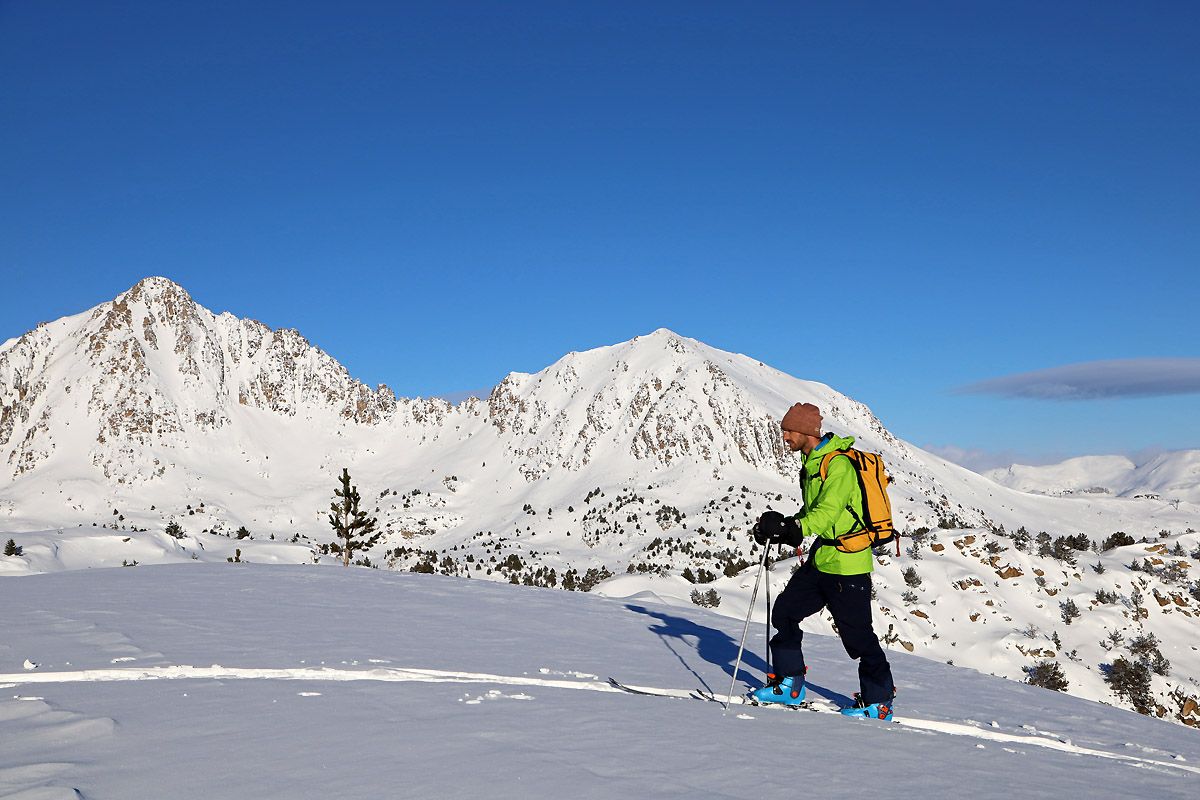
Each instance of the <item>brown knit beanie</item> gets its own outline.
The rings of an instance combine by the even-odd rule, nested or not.
[[[821,430],[822,424],[822,416],[817,406],[810,403],[796,403],[786,412],[781,423],[781,429],[792,431],[820,438],[822,434]]]

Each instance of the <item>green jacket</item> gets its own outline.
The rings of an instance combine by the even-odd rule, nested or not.
[[[830,461],[825,482],[819,477],[822,458],[831,451],[847,449],[853,445],[854,437],[842,437],[830,434],[812,453],[802,459],[802,493],[805,507],[795,516],[804,536],[813,535],[827,539],[833,539],[851,531],[856,525],[855,518],[848,509],[850,506],[861,519],[863,513],[862,496],[855,470],[849,459],[839,457]],[[832,546],[820,546],[813,557],[816,568],[825,573],[844,575],[866,574],[873,571],[873,553],[869,548],[857,553],[841,553]]]

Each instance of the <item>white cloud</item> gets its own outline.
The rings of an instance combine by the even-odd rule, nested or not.
[[[1200,358],[1143,358],[1087,362],[995,378],[960,387],[956,392],[968,394],[984,394],[1034,399],[1059,400],[1084,400],[1129,397],[1148,397],[1183,394],[1200,393]]]

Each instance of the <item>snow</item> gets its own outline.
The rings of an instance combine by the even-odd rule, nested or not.
[[[568,354],[537,373],[511,373],[484,401],[409,400],[364,387],[298,333],[204,310],[167,279],[152,278],[92,310],[44,325],[0,349],[0,485],[0,544],[11,538],[23,551],[0,559],[0,578],[137,565],[130,573],[165,564],[206,570],[236,560],[257,566],[328,563],[319,546],[332,538],[325,517],[339,471],[346,466],[385,534],[371,562],[401,572],[431,557],[438,571],[505,583],[555,571],[554,582],[602,568],[614,574],[594,591],[631,604],[695,611],[684,569],[711,571],[721,615],[740,621],[748,605],[754,569],[736,571],[737,559],[758,562],[746,529],[768,507],[790,512],[800,508],[796,458],[781,449],[777,421],[782,410],[800,398],[821,406],[828,429],[855,436],[860,447],[883,453],[895,483],[890,492],[901,531],[932,530],[919,555],[877,558],[877,621],[896,649],[1017,681],[1040,659],[1057,659],[1078,698],[1121,704],[1102,680],[1104,666],[1128,649],[1101,645],[1110,636],[1156,635],[1172,669],[1153,678],[1153,695],[1165,718],[1197,722],[1182,711],[1200,692],[1195,579],[1200,572],[1200,451],[1162,455],[1128,473],[1126,462],[1102,458],[1079,462],[1011,486],[975,474],[899,439],[863,404],[822,383],[786,375],[748,356],[728,353],[664,329],[619,344]],[[1096,544],[1123,530],[1138,542],[1106,552],[1080,551],[1072,563],[1017,547],[1010,536],[1021,527],[1055,536],[1082,534]],[[796,560],[774,565],[770,591],[780,592]],[[1130,479],[1102,494],[1083,491],[1122,474]],[[1076,602],[1081,616],[1067,625],[1059,603]],[[915,567],[923,582],[910,591],[902,575]],[[163,532],[172,520],[184,528],[181,540]],[[830,634],[829,620],[816,617],[811,630]],[[1097,591],[1113,593],[1117,602],[1098,602]],[[242,524],[252,538],[232,538]]]
[[[1125,497],[1148,497],[1200,505],[1200,451],[1188,450],[1162,453],[1140,464],[1122,456],[1088,456],[1070,459],[1058,464],[1038,466],[1017,465],[985,472],[986,477],[1002,485],[1024,492],[1052,495],[1108,494]]]
[[[446,577],[349,568],[190,563],[129,569],[78,570],[0,581],[0,602],[6,610],[5,637],[0,646],[0,797],[264,797],[477,797],[688,798],[859,797],[865,784],[899,797],[1057,797],[1085,791],[1089,797],[1192,797],[1200,769],[1200,740],[1195,731],[1080,699],[955,668],[892,649],[890,656],[900,687],[896,724],[846,720],[837,715],[743,707],[726,712],[715,702],[629,695],[612,689],[605,677],[662,689],[727,691],[741,622],[701,610]],[[834,638],[807,636],[811,693],[821,702],[842,703],[855,686],[854,667]],[[753,623],[740,685],[762,680],[763,626]],[[35,673],[19,669],[24,658],[42,664]]]

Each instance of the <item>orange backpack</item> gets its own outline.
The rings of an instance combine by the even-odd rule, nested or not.
[[[855,529],[834,539],[832,543],[839,552],[852,553],[896,541],[896,556],[900,555],[899,535],[893,525],[891,506],[887,491],[889,481],[881,455],[848,448],[828,453],[823,457],[820,468],[820,479],[825,482],[829,463],[835,457],[846,456],[854,467],[862,497],[862,518],[858,515],[852,506],[846,506],[857,522]]]

